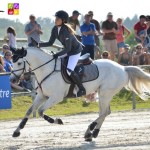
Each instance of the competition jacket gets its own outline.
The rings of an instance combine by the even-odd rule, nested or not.
[[[64,47],[65,48],[61,51],[57,53],[59,57],[60,56],[63,55],[67,53],[68,56],[75,55],[81,52],[82,50],[82,46],[80,42],[76,39],[75,35],[72,35],[69,31],[67,26],[66,25],[62,25],[60,29],[59,34],[58,33],[58,27],[56,26],[53,27],[50,38],[48,42],[40,43],[39,42],[39,47],[45,47],[52,46],[56,39],[57,39],[61,42]]]

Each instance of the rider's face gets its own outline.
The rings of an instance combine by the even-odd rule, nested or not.
[[[57,26],[61,26],[62,24],[62,19],[61,19],[57,17],[55,19],[55,25]]]

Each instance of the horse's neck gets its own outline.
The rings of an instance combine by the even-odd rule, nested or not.
[[[55,62],[56,61],[51,59],[53,58],[53,56],[49,54],[39,50],[33,49],[34,50],[29,50],[27,56],[27,58],[31,66],[31,69],[35,72],[36,76],[40,83],[41,79],[42,80],[49,74],[54,70]],[[49,60],[53,60],[50,62],[47,61],[51,61]],[[42,65],[44,66],[41,66]]]

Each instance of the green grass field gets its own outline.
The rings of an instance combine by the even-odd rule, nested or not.
[[[88,103],[79,98],[77,99],[66,99],[60,103],[49,109],[44,113],[46,113],[51,116],[69,115],[74,114],[83,113],[98,112],[98,102],[94,102]],[[0,110],[0,120],[4,120],[17,119],[24,117],[25,113],[32,103],[31,97],[27,96],[22,96],[18,97],[14,97],[12,100],[12,109],[8,110]],[[112,112],[128,110],[132,110],[132,93],[125,90],[123,90],[114,96],[112,101],[111,102],[111,108]],[[136,104],[137,102],[136,108],[139,109],[146,109],[150,108],[150,100],[146,101],[141,100],[139,97],[136,97]]]

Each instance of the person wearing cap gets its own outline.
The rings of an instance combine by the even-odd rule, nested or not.
[[[72,13],[72,17],[71,15],[68,19],[68,23],[71,24],[72,28],[76,31],[77,26],[80,27],[80,24],[78,18],[80,14],[77,10],[74,10]]]
[[[101,31],[100,30],[100,23],[95,19],[93,19],[94,14],[93,11],[89,11],[88,14],[91,15],[91,21],[90,22],[94,24],[96,29],[97,33],[94,37],[95,37],[95,42],[98,47],[100,46],[100,44],[99,37],[97,36],[102,35]]]
[[[60,41],[64,47],[62,50],[53,55],[54,60],[55,59],[59,58],[68,57],[68,61],[66,69],[67,73],[75,84],[78,86],[79,90],[77,93],[77,97],[79,97],[86,94],[85,88],[84,88],[80,78],[79,76],[74,70],[80,57],[82,49],[82,45],[77,39],[75,36],[75,32],[71,27],[71,26],[67,24],[68,18],[69,17],[67,12],[62,10],[55,12],[55,25],[52,30],[50,38],[48,42],[41,43],[37,43],[33,38],[32,40],[35,45],[39,47],[45,47],[52,46],[56,39]]]
[[[3,57],[4,57],[5,52],[8,50],[10,50],[10,48],[7,44],[3,44],[2,49],[2,51],[0,55]]]
[[[78,19],[79,15],[81,15],[81,13],[80,13],[76,10],[75,9],[72,13],[72,17],[71,15],[68,19],[68,22],[74,30],[75,31],[77,32],[75,34],[78,40],[81,41],[81,35],[80,28],[80,24]]]
[[[132,65],[132,57],[130,53],[129,52],[130,48],[129,44],[124,44],[124,53],[123,51],[120,55],[119,53],[118,62],[118,63],[124,66]]]
[[[103,51],[102,55],[102,59],[109,59],[109,52],[107,51]]]
[[[30,21],[25,27],[25,34],[27,35],[28,39],[28,46],[33,46],[31,41],[31,37],[35,39],[37,41],[35,42],[40,42],[40,35],[44,32],[42,32],[40,24],[37,23],[35,19],[37,18],[32,14],[29,16]]]
[[[113,60],[115,59],[115,56],[118,52],[117,42],[116,39],[116,35],[118,28],[117,24],[115,24],[117,23],[113,21],[113,15],[110,11],[107,15],[107,17],[106,22],[105,20],[102,24],[103,37],[104,45],[104,50],[108,51],[110,54],[110,59]]]
[[[147,28],[146,21],[146,16],[142,15],[139,17],[140,21],[135,24],[134,27],[134,34],[136,42],[140,43],[144,46],[146,42],[146,38],[147,32],[146,34],[147,30],[146,32]]]
[[[91,20],[91,15],[89,14],[85,14],[84,18],[84,22],[80,27],[80,28],[82,35],[82,42],[84,46],[83,47],[82,55],[87,54],[85,53],[89,53],[91,58],[94,59],[94,49],[95,41],[94,36],[96,33],[96,29],[94,24],[90,22]]]

